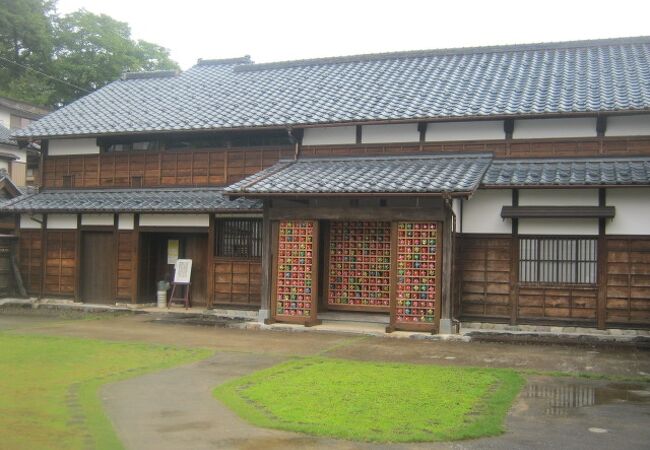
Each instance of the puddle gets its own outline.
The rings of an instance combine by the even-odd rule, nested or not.
[[[598,385],[591,383],[557,383],[548,382],[536,383],[528,383],[523,393],[523,398],[546,400],[545,414],[553,416],[566,416],[576,412],[578,408],[614,403],[621,402],[650,403],[650,387],[642,384],[612,383]]]

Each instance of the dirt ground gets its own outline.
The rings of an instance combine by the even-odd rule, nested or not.
[[[111,340],[159,343],[215,349],[215,356],[205,361],[136,378],[105,386],[102,392],[105,407],[126,447],[130,449],[198,449],[219,448],[254,449],[331,448],[349,449],[390,448],[586,448],[646,448],[650,438],[650,385],[641,381],[621,382],[617,377],[634,378],[650,377],[650,352],[631,348],[586,347],[416,340],[358,336],[331,333],[260,331],[177,325],[157,321],[150,314],[93,320],[71,320],[24,315],[0,315],[0,332],[74,336]],[[408,445],[375,445],[315,438],[299,434],[256,428],[244,422],[211,397],[211,390],[222,382],[280,362],[294,356],[318,355],[359,360],[394,361],[427,364],[509,367],[542,372],[577,372],[614,377],[606,380],[550,377],[532,374],[506,419],[507,432],[499,437],[451,443]]]

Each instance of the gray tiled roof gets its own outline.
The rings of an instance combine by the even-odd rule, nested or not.
[[[206,188],[178,188],[174,189],[158,188],[156,189],[139,189],[71,190],[44,191],[36,194],[23,196],[7,204],[0,206],[0,212],[176,212],[181,213],[231,211],[243,211],[258,210],[262,208],[261,202],[239,198],[231,200],[223,196],[222,189]]]
[[[371,121],[433,119],[640,110],[650,110],[650,36],[607,40],[407,52],[262,64],[252,64],[245,58],[217,62],[205,61],[177,76],[128,77],[114,82],[47,116],[25,129],[16,131],[15,136],[32,137],[262,127]]]
[[[336,194],[371,193],[390,193],[395,194],[418,193],[463,193],[472,192],[476,189],[492,158],[492,154],[468,154],[464,155],[395,156],[351,158],[303,159],[292,161],[282,161],[264,171],[226,188],[225,193],[260,194],[276,194],[280,193],[303,194],[331,193]]]
[[[11,133],[12,133],[10,129],[1,124],[0,125],[0,144],[10,145],[15,146],[17,146],[17,142],[11,137]]]
[[[494,160],[483,178],[482,185],[487,187],[514,186],[569,186],[642,185],[650,185],[650,157],[610,157],[608,158],[551,159]]]

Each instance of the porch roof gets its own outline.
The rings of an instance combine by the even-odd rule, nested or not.
[[[193,213],[202,212],[246,212],[262,210],[262,205],[259,201],[244,199],[230,199],[224,196],[222,189],[208,188],[156,188],[151,189],[58,190],[46,191],[20,197],[0,207],[1,212],[32,213],[73,213],[86,212],[90,213],[145,212]]]
[[[611,186],[650,185],[650,156],[643,157],[614,157],[592,158],[517,159],[494,160],[483,178],[482,185],[488,187],[581,186]]]
[[[268,195],[309,195],[330,194],[349,195],[380,194],[403,195],[468,195],[475,191],[492,160],[492,154],[445,155],[378,156],[372,157],[284,160],[263,171],[226,188],[225,192],[231,195],[263,196]]]

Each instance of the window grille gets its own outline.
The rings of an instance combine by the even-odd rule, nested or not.
[[[542,238],[520,238],[519,251],[519,281],[523,283],[562,284],[595,284],[597,279],[597,238],[592,237],[580,238],[556,237]]]
[[[262,219],[223,219],[216,222],[216,256],[226,257],[259,258],[262,256]]]

